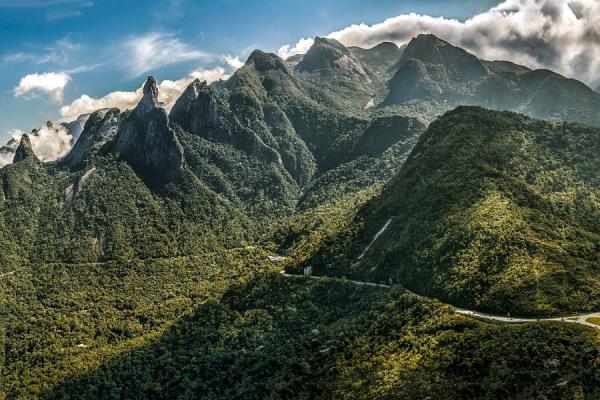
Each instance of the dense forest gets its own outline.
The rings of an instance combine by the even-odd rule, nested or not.
[[[355,220],[324,244],[314,258],[307,260],[321,274],[339,274],[386,282],[391,278],[418,292],[447,300],[453,304],[505,313],[537,315],[597,310],[599,297],[600,235],[600,130],[592,127],[535,120],[512,113],[493,112],[479,108],[461,107],[436,120],[421,138],[399,173],[386,185],[381,194],[359,210]],[[362,252],[386,221],[391,221],[386,230],[367,252]]]

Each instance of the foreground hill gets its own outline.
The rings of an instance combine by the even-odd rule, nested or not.
[[[478,108],[460,107],[434,122],[422,137],[398,175],[387,184],[381,195],[368,203],[346,231],[331,241],[311,263],[315,263],[319,274],[335,273],[401,283],[420,293],[445,299],[455,304],[504,313],[531,314],[565,313],[569,311],[598,309],[600,305],[600,129],[578,125],[543,122],[507,112],[494,112]],[[371,243],[375,234],[385,226],[385,230]]]
[[[3,351],[0,393],[6,399],[37,398],[60,399],[332,399],[401,399],[412,398],[451,399],[595,399],[600,393],[600,376],[595,365],[600,354],[600,345],[594,330],[558,323],[548,323],[507,326],[482,323],[453,313],[450,307],[406,293],[400,286],[390,289],[360,286],[347,282],[283,277],[266,260],[266,254],[255,249],[241,249],[191,258],[71,265],[59,264],[35,266],[0,280],[5,295],[0,300],[0,313],[9,312],[2,325],[8,334],[0,336]]]

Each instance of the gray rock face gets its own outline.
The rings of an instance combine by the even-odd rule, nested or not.
[[[13,162],[14,163],[28,159],[38,161],[38,158],[32,148],[31,142],[27,134],[23,134],[19,145],[16,150]]]
[[[158,89],[154,77],[149,77],[143,89],[144,97],[133,111],[123,114],[120,120],[117,134],[113,142],[111,150],[125,160],[141,175],[149,179],[159,182],[165,182],[176,181],[180,179],[184,164],[184,153],[183,148],[177,139],[174,132],[169,126],[169,119],[167,113],[158,100]]]
[[[85,125],[91,114],[90,113],[81,115],[74,121],[60,124],[65,127],[70,135],[72,136],[71,143],[71,147],[75,144],[83,131],[85,127]]]
[[[189,132],[195,133],[218,129],[224,129],[226,124],[224,105],[215,90],[209,86],[206,82],[201,82],[197,79],[189,85],[174,105],[169,116],[170,121],[178,125],[183,129]]]
[[[303,58],[297,65],[297,70],[305,72],[332,72],[353,78],[368,79],[367,73],[359,62],[353,57],[348,49],[336,40],[317,37],[314,43]]]
[[[79,138],[69,153],[61,160],[61,164],[66,165],[72,168],[79,166],[90,156],[98,152],[103,146],[114,138],[118,129],[120,111],[115,108],[111,109],[105,109],[99,110],[91,114],[87,120],[85,127]]]

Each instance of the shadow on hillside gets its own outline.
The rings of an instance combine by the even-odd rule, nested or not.
[[[516,326],[488,325],[449,313],[447,308],[434,301],[404,295],[400,287],[389,290],[354,285],[340,281],[326,281],[284,277],[279,274],[265,274],[230,288],[220,299],[203,304],[192,315],[184,317],[155,342],[122,354],[99,368],[66,381],[43,398],[50,399],[251,399],[407,398],[456,399],[470,398],[493,399],[526,398],[566,399],[581,393],[591,399],[600,395],[600,372],[593,366],[600,353],[594,333],[581,327],[553,323],[527,324]]]
[[[91,372],[72,378],[45,395],[45,399],[131,399],[246,398],[250,399],[277,398],[295,398],[300,391],[310,398],[327,397],[325,388],[318,387],[317,364],[328,355],[317,352],[327,335],[318,333],[337,321],[347,321],[360,308],[379,297],[384,292],[371,288],[358,288],[350,284],[281,277],[279,273],[256,276],[246,283],[232,286],[219,300],[212,300],[202,305],[191,315],[185,316],[156,341],[123,354]]]

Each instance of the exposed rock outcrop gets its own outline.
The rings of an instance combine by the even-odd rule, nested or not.
[[[15,163],[29,159],[36,161],[40,161],[33,150],[31,142],[29,138],[28,134],[23,134],[19,145],[16,150],[14,158],[12,163]]]
[[[169,126],[169,119],[167,113],[158,100],[158,88],[154,77],[149,76],[143,88],[143,97],[135,109],[122,115],[119,124],[118,132],[113,142],[111,150],[125,160],[135,169],[137,173],[149,179],[159,182],[176,181],[180,179],[184,165],[184,151],[174,132]]]
[[[297,66],[297,70],[305,72],[336,72],[351,78],[369,79],[366,72],[362,66],[351,54],[349,50],[338,41],[331,39],[316,37],[314,43]]]
[[[67,165],[72,168],[81,165],[89,156],[98,152],[105,144],[113,139],[117,133],[119,120],[120,111],[115,108],[110,109],[101,109],[91,114],[87,120],[85,127],[79,138],[69,153],[61,160],[61,164]]]
[[[216,91],[207,84],[196,79],[186,89],[178,100],[177,100],[170,113],[169,118],[171,122],[178,125],[188,132],[197,133],[219,129],[225,129],[227,122],[225,105]]]
[[[91,115],[91,113],[86,113],[88,114],[83,114],[79,116],[76,120],[66,123],[67,122],[60,124],[65,127],[71,137],[71,145],[73,146],[77,141],[84,129],[87,121]]]

